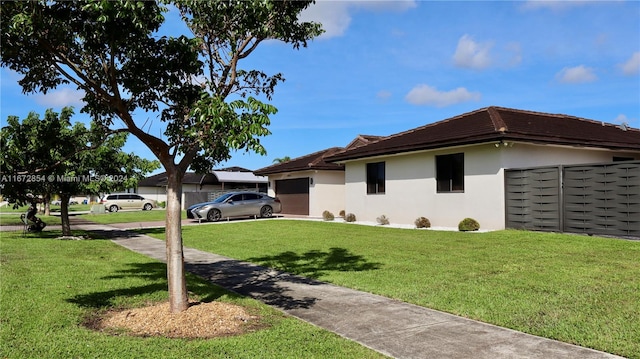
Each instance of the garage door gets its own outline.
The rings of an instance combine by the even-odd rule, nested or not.
[[[276,195],[280,200],[282,204],[282,214],[309,215],[309,177],[295,179],[279,180],[276,181]]]

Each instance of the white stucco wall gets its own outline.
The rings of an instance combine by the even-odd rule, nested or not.
[[[429,218],[433,227],[457,228],[458,223],[467,216],[478,220],[482,229],[495,230],[504,228],[504,169],[542,166],[547,165],[610,162],[614,156],[634,156],[633,154],[608,151],[517,143],[511,146],[501,146],[496,148],[494,144],[487,144],[383,157],[372,159],[347,162],[345,168],[345,209],[347,213],[354,213],[358,221],[374,221],[383,214],[393,223],[404,224],[413,224],[416,218],[423,216]],[[464,152],[465,180],[463,193],[437,193],[435,177],[435,156]],[[366,163],[385,161],[386,183],[386,190],[384,194],[366,194]],[[634,154],[637,159],[640,155]]]
[[[154,201],[158,202],[166,202],[166,187],[138,187],[137,193],[148,199],[156,200]]]
[[[309,177],[313,179],[313,183],[310,187],[309,210],[309,215],[313,217],[321,217],[323,212],[327,210],[338,216],[340,211],[345,209],[345,184],[345,175],[344,171],[316,171]]]

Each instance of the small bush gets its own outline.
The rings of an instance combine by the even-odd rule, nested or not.
[[[475,231],[479,230],[480,226],[480,225],[475,219],[469,218],[465,218],[460,222],[458,227],[460,232],[461,231]]]
[[[382,215],[376,219],[378,224],[383,225],[388,225],[390,223],[389,220],[385,215]]]
[[[158,209],[159,208],[166,208],[166,201],[159,201],[161,202],[157,202]]]
[[[420,217],[415,220],[416,229],[417,228],[430,228],[431,226],[430,220],[425,217]]]
[[[351,213],[348,213],[344,218],[345,221],[348,222],[354,222],[356,221],[356,217],[355,214]]]
[[[341,210],[339,213],[339,216],[344,218],[345,216],[345,210]]]
[[[322,215],[324,220],[327,221],[333,221],[334,219],[334,215],[330,212],[327,210],[325,210]]]

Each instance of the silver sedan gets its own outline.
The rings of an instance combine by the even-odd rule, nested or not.
[[[281,213],[281,204],[279,199],[268,196],[266,194],[254,192],[230,192],[219,197],[213,201],[196,204],[191,206],[186,210],[188,219],[204,219],[214,222],[224,218],[249,216],[272,217],[274,213]]]

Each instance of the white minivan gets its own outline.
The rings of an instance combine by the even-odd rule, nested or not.
[[[132,193],[120,193],[116,194],[110,194],[104,197],[101,202],[105,207],[105,209],[111,212],[116,212],[121,209],[135,209],[150,210],[157,206],[155,200],[146,199],[138,194]]]

